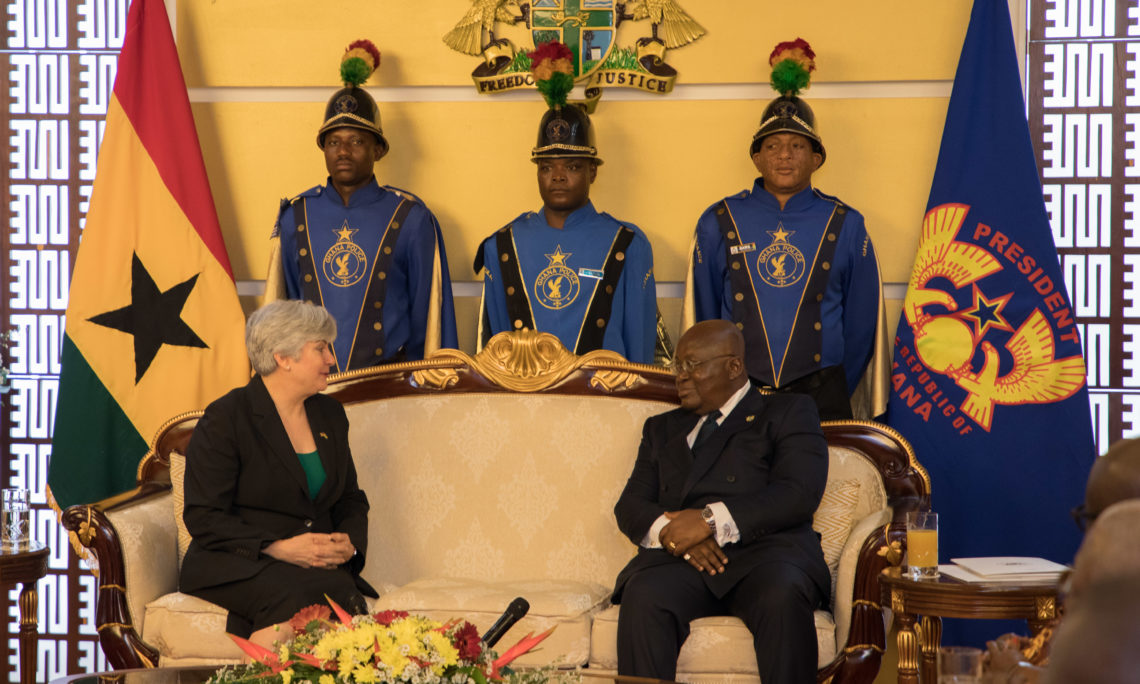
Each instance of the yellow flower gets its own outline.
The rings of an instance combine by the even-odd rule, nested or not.
[[[294,672],[292,668],[287,668],[289,669],[282,670],[279,674],[282,680],[282,684],[290,684],[291,681],[294,675]]]
[[[440,662],[432,668],[437,674],[441,674],[444,667],[457,664],[459,659],[459,652],[445,635],[437,631],[432,631],[427,634],[427,638],[432,650],[438,653]]]
[[[352,671],[352,677],[357,684],[367,684],[379,681],[378,675],[370,663],[360,665]]]
[[[332,675],[326,674],[322,674],[319,679],[319,684],[335,684],[335,679]]]

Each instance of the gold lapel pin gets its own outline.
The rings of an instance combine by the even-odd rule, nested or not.
[[[328,437],[327,434],[324,432],[320,432],[319,434],[321,438],[326,439],[327,441]]]
[[[746,422],[751,422],[754,420],[755,416],[753,415],[749,415],[745,417]]]

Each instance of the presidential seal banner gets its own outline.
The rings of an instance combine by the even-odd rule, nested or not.
[[[175,414],[200,409],[223,392],[249,379],[243,340],[244,319],[211,194],[173,38],[162,0],[132,1],[112,99],[109,104],[91,201],[72,277],[61,358],[61,374],[48,479],[51,498],[59,508],[94,501],[134,487],[138,463],[159,427]]]
[[[932,506],[941,516],[940,560],[982,556],[1039,556],[1065,563],[1072,561],[1080,536],[1068,512],[1082,501],[1085,481],[1095,453],[1081,342],[1059,264],[1032,149],[1006,0],[976,0],[957,70],[920,242],[897,331],[887,420],[913,444],[932,481]],[[979,625],[978,634],[990,637],[1008,629]],[[952,644],[973,640],[943,638]]]

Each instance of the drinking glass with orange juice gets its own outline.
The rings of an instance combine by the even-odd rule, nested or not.
[[[907,572],[912,579],[935,579],[939,577],[938,564],[938,514],[930,511],[913,511],[906,514],[907,547]]]

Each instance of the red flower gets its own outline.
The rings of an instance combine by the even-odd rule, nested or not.
[[[396,620],[408,617],[409,613],[405,611],[389,610],[385,610],[373,616],[376,621],[383,626],[387,626]]]
[[[460,659],[470,661],[475,661],[482,654],[482,647],[480,637],[476,627],[472,624],[465,621],[460,628],[456,630],[453,636],[453,644],[458,650]]]
[[[287,622],[296,634],[305,631],[308,625],[315,620],[328,620],[331,616],[331,609],[326,605],[314,604],[300,610]]]

